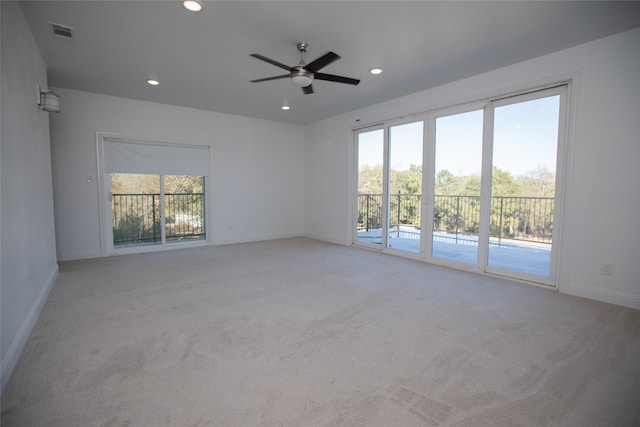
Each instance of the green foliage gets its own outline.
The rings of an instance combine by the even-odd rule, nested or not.
[[[550,241],[553,224],[553,201],[555,185],[555,175],[542,166],[522,176],[514,177],[507,171],[494,167],[492,171],[492,202],[490,222],[490,235],[506,238],[529,238],[535,234],[535,239]],[[479,199],[481,187],[481,176],[477,174],[462,176],[456,176],[447,169],[437,171],[433,183],[436,197],[434,201],[434,230],[456,233],[477,235],[479,228]],[[391,170],[389,178],[389,212],[390,224],[408,224],[420,228],[420,197],[422,197],[422,166],[412,165],[408,170]],[[359,194],[358,222],[364,228],[381,228],[381,214],[384,203],[382,198],[383,180],[382,166],[363,165],[359,170],[358,183]],[[531,199],[538,197],[552,198],[543,202],[548,204],[533,217],[530,203],[544,203]]]
[[[458,191],[453,194],[469,196],[467,195],[479,196],[481,189],[481,179],[480,175],[475,174],[465,177],[461,177],[460,182],[462,185],[462,191]]]
[[[397,193],[404,194],[409,194],[413,195],[422,193],[422,167],[412,164],[408,170],[400,170],[392,169],[390,173],[390,193],[397,194]]]
[[[505,196],[519,196],[522,194],[519,185],[509,172],[500,169],[494,166],[492,173],[492,189],[491,193],[492,197]]]
[[[135,174],[123,174],[117,173],[115,174],[111,174],[111,192],[114,194],[156,194],[160,192],[160,186],[159,175]]]
[[[158,194],[160,191],[160,176],[148,174],[111,174],[111,192],[115,194]],[[180,176],[164,175],[164,187],[165,193],[203,193],[203,177],[193,176]]]
[[[165,193],[203,193],[203,178],[195,176],[165,176],[164,179]]]
[[[521,177],[518,179],[523,192],[529,196],[546,197],[554,197],[555,191],[555,175],[545,167],[538,167],[538,168]]]
[[[448,169],[444,169],[436,172],[435,183],[435,194],[457,194],[460,183],[460,178],[454,176]]]
[[[130,174],[112,174],[111,178],[113,233],[114,245],[151,242],[157,242],[161,241],[160,217],[160,175]],[[162,176],[164,185],[164,201],[165,229],[167,240],[174,240],[187,236],[191,237],[203,235],[204,229],[204,208],[203,203],[204,177],[184,176],[167,176]]]
[[[160,223],[159,219],[154,220],[144,215],[137,213],[130,209],[127,213],[121,216],[114,221],[116,224],[113,228],[113,239],[115,246],[122,243],[126,244],[147,242],[151,241],[155,242],[160,240]],[[114,211],[114,219],[116,213]]]
[[[542,167],[516,178],[507,171],[494,167],[492,173],[492,196],[549,197],[554,197],[555,181],[555,175]],[[454,176],[451,171],[444,169],[437,172],[434,181],[436,195],[480,195],[481,177],[477,174],[462,176]],[[422,167],[417,165],[411,165],[408,170],[401,170],[391,169],[389,179],[389,194],[422,194]],[[360,167],[358,178],[358,192],[362,194],[382,194],[383,184],[383,171],[381,165],[371,166],[365,164]]]
[[[383,173],[382,166],[378,165],[371,167],[366,163],[359,168],[358,187],[358,192],[365,194],[382,194],[383,182]]]

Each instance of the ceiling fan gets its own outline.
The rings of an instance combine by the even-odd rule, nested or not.
[[[304,94],[309,94],[314,93],[312,85],[314,79],[342,83],[352,85],[358,85],[361,80],[331,74],[319,73],[318,71],[341,58],[340,56],[333,52],[329,52],[308,64],[304,63],[304,55],[309,49],[309,44],[305,43],[298,43],[297,48],[300,53],[301,57],[300,63],[296,66],[291,67],[259,54],[251,54],[251,56],[271,64],[288,71],[290,73],[282,75],[253,80],[250,82],[260,82],[286,78],[290,78],[297,86],[301,87]]]

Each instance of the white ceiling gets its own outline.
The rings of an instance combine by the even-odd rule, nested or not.
[[[22,7],[48,68],[49,85],[98,93],[299,124],[307,123],[525,60],[640,26],[640,2],[540,2],[518,1],[509,2],[335,1],[207,1],[203,11],[196,13],[185,10],[179,1],[22,1]],[[254,83],[248,80],[284,74],[283,70],[248,55],[258,53],[292,66],[300,60],[295,44],[303,40],[311,45],[306,63],[330,50],[343,57],[321,71],[361,79],[359,87],[321,81],[314,82],[315,94],[306,95],[288,79]],[[74,39],[70,41],[53,36],[48,22],[74,27]],[[381,67],[385,71],[377,77],[367,73],[371,67]],[[148,78],[157,78],[161,84],[154,88],[145,83]],[[292,107],[288,112],[279,108],[284,102]]]

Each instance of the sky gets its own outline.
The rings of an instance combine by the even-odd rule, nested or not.
[[[494,133],[493,164],[503,170],[508,171],[515,177],[543,167],[555,173],[558,129],[559,105],[559,95],[497,107],[494,113]],[[455,175],[479,174],[481,166],[483,113],[481,110],[436,118],[436,171],[447,169]],[[400,170],[407,170],[411,164],[422,164],[422,154],[423,126],[421,121],[392,127],[390,135],[391,147],[391,167]],[[383,141],[383,130],[377,130],[359,134],[359,164],[367,163],[371,166],[382,163]]]

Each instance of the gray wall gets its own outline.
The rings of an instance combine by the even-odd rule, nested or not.
[[[0,1],[2,32],[2,86],[0,170],[1,178],[0,216],[1,246],[1,288],[1,337],[0,344],[2,389],[6,383],[40,311],[58,271],[56,256],[54,228],[54,217],[49,136],[49,113],[40,110],[36,102],[36,85],[47,87],[46,67],[17,2]]]

